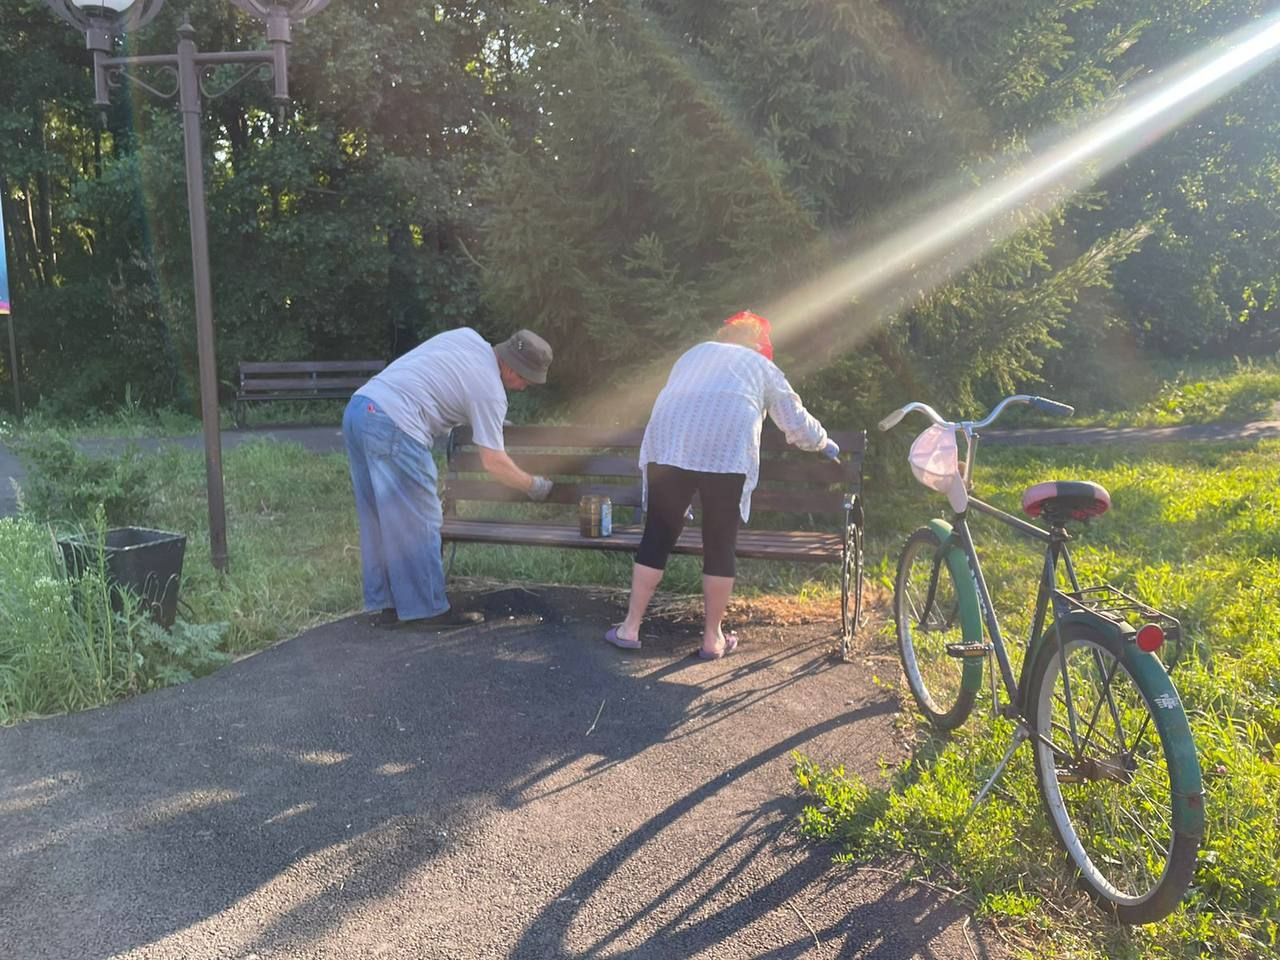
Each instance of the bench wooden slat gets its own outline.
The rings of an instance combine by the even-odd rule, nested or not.
[[[245,407],[249,402],[347,399],[373,375],[387,367],[385,360],[242,361],[238,364],[239,382],[235,397],[234,419],[238,426],[243,424]]]
[[[528,472],[550,477],[569,475],[589,477],[615,477],[640,478],[640,468],[636,458],[621,455],[599,456],[568,454],[525,453],[509,450],[518,464]],[[833,463],[810,454],[808,460],[782,460],[767,458],[761,460],[760,482],[783,481],[798,485],[824,487],[848,481],[850,477],[849,464]],[[478,453],[456,453],[453,468],[460,473],[482,474],[484,470]]]
[[[582,448],[598,450],[612,448],[639,448],[643,437],[644,427],[548,426],[513,425],[504,428],[504,444],[508,450],[523,448]],[[460,427],[455,432],[455,442],[459,447],[473,445],[471,427]]]
[[[762,479],[807,480],[829,476],[832,483],[852,478],[856,482],[860,478],[865,449],[865,434],[860,431],[833,431],[829,434],[841,448],[841,463],[821,462],[815,469],[813,453],[800,451],[789,445],[778,430],[770,430],[762,436],[761,457]],[[643,437],[643,428],[509,426],[504,429],[504,447],[513,458],[532,456],[522,450],[543,450],[550,448],[592,450],[587,456],[602,456],[605,449],[619,451],[608,456],[627,458],[638,464],[638,450]],[[463,427],[455,431],[455,444],[458,454],[465,455],[474,449],[470,428]],[[601,475],[629,475],[610,471],[601,471]],[[799,470],[782,464],[800,464]],[[471,467],[458,466],[459,470],[470,471]]]
[[[615,507],[613,535],[607,538],[581,538],[575,518],[531,522],[456,516],[457,504],[468,502],[524,503],[526,497],[487,478],[467,427],[455,430],[449,452],[449,472],[445,485],[447,516],[442,533],[445,541],[633,552],[638,546],[643,527],[622,521],[639,519],[632,510],[642,505],[638,450],[643,428],[580,426],[515,426],[505,429],[505,448],[515,461],[529,471],[556,479],[548,502],[572,508],[585,493],[609,495]],[[744,527],[739,533],[736,552],[739,557],[812,562],[839,562],[842,555],[845,497],[861,494],[865,433],[861,431],[834,431],[831,435],[843,450],[840,464],[788,447],[781,432],[770,427],[762,439],[760,484],[752,494],[753,513],[799,514],[821,519],[827,530],[766,530]],[[692,525],[684,530],[673,552],[701,555],[701,530]],[[614,477],[627,482],[607,482]]]
[[[634,456],[596,456],[576,454],[523,453],[517,450],[512,454],[521,468],[535,474],[552,477],[562,475],[591,476],[615,476],[636,479],[640,477],[638,462]],[[455,455],[453,469],[463,473],[484,473],[478,453],[464,452]]]
[[[556,483],[546,502],[577,505],[582,495],[593,494],[609,496],[614,506],[637,507],[641,505],[641,488],[638,484],[578,483]],[[525,494],[493,481],[477,479],[451,479],[446,480],[444,492],[447,499],[454,501],[529,502]]]
[[[844,493],[837,491],[793,488],[789,490],[757,489],[751,494],[751,512],[768,511],[786,513],[836,514],[842,512],[844,507]]]
[[[827,435],[841,447],[841,456],[855,458],[860,462],[865,454],[866,442],[866,435],[864,431],[852,430],[830,430]],[[793,447],[786,443],[785,436],[778,430],[768,430],[762,440],[762,450],[785,450],[791,452],[799,452]]]
[[[759,483],[788,482],[796,485],[813,486],[828,486],[856,481],[855,466],[846,462],[834,463],[816,454],[810,454],[808,460],[782,460],[767,458],[762,458],[760,466]]]
[[[634,551],[639,543],[643,528],[633,525],[615,525],[612,535],[606,538],[582,538],[576,528],[560,524],[518,523],[447,518],[441,534],[446,541],[618,551]],[[739,535],[736,553],[739,557],[822,562],[838,562],[842,552],[842,540],[839,534],[805,531],[767,531],[743,529]],[[698,556],[701,552],[701,534],[696,528],[685,528],[672,552]]]
[[[644,434],[644,427],[544,426],[513,425],[504,429],[504,443],[509,451],[526,447],[543,448],[548,447],[602,449],[639,448]],[[865,433],[861,431],[837,430],[828,433],[842,449],[842,455],[860,462],[865,451]],[[762,435],[762,452],[801,452],[788,445],[782,433],[775,429],[766,429]],[[460,427],[455,434],[455,442],[460,447],[473,445],[470,427]]]
[[[377,372],[386,367],[386,360],[360,360],[356,361],[273,361],[239,362],[240,374],[261,374],[311,372],[338,372],[342,371],[359,372]]]
[[[315,389],[346,389],[349,393],[369,382],[367,377],[348,377],[325,376],[313,378],[268,378],[244,380],[241,384],[241,393],[246,394],[265,391],[288,392],[292,391],[305,392]]]
[[[349,399],[352,392],[348,389],[330,390],[318,389],[304,394],[296,391],[278,393],[268,392],[237,395],[238,402],[281,400],[288,400]]]
[[[757,488],[752,494],[752,510],[785,513],[818,514],[835,514],[843,511],[844,494],[839,491],[793,487],[789,489],[773,489]],[[556,482],[547,502],[575,506],[584,494],[608,495],[615,507],[638,507],[642,505],[641,485],[582,482]],[[481,501],[505,503],[527,502],[526,495],[496,482],[482,479],[450,478],[445,482],[445,497],[453,501]]]

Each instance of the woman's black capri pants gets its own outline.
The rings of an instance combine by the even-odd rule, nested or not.
[[[746,475],[692,471],[664,464],[648,463],[647,468],[647,511],[644,531],[636,556],[636,564],[662,570],[684,526],[686,513],[696,492],[700,495],[702,511],[703,573],[710,576],[734,577],[736,572],[735,551],[740,519],[740,500]]]

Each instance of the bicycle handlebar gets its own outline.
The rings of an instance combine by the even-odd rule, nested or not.
[[[1015,395],[1002,399],[985,419],[978,421],[967,421],[951,422],[944,419],[929,405],[918,402],[912,402],[896,410],[881,420],[878,425],[879,430],[886,431],[895,426],[910,412],[920,412],[925,414],[934,424],[955,429],[962,429],[967,433],[975,429],[982,429],[994,422],[1008,406],[1016,404],[1029,404],[1040,412],[1060,416],[1070,416],[1074,414],[1074,407],[1070,405],[1039,396],[1025,395]]]
[[[1029,401],[1032,406],[1041,412],[1056,416],[1069,417],[1074,414],[1075,410],[1073,406],[1038,396],[1034,396]]]

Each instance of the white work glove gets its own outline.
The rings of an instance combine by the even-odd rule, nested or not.
[[[540,476],[533,476],[531,485],[527,493],[528,498],[533,501],[542,501],[546,500],[552,490],[553,485],[551,480]]]
[[[833,461],[838,461],[840,454],[840,448],[833,440],[828,439],[819,452],[824,456]]]

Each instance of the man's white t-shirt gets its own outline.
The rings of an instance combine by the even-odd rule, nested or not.
[[[508,403],[496,356],[491,345],[471,328],[461,328],[438,334],[394,361],[356,392],[372,401],[402,430],[429,448],[433,446],[433,438],[461,425],[470,425],[476,445],[498,450],[504,450],[503,429]]]

